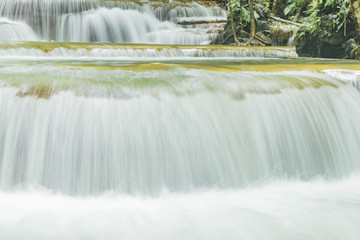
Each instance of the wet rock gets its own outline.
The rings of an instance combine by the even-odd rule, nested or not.
[[[270,45],[272,44],[272,39],[266,36],[262,32],[258,32],[257,34],[256,32],[256,35],[259,41],[260,39],[262,43],[269,46]]]
[[[233,33],[231,28],[230,23],[227,23],[225,27],[225,30],[218,35],[211,43],[211,44],[216,45],[229,45],[234,44],[234,40]],[[237,31],[236,33],[239,40],[241,43],[240,39],[249,37],[249,33],[245,31],[241,31],[241,29],[236,27]]]
[[[244,43],[244,44],[249,42],[251,40],[247,37],[243,37],[245,38],[240,38],[238,39],[240,43]]]
[[[270,30],[270,28],[271,26],[269,21],[262,21],[260,20],[256,22],[256,30],[259,31]]]
[[[234,39],[233,34],[231,28],[225,27],[225,30],[218,35],[214,40],[212,40],[211,44],[216,45],[229,45],[234,43]]]
[[[352,50],[350,54],[350,58],[360,60],[360,46],[357,46],[353,49]]]
[[[329,14],[324,16],[320,18],[320,25],[318,29],[312,33],[309,31],[308,27],[301,27],[298,32],[297,36],[295,40],[297,54],[301,57],[311,57],[334,58],[345,58],[348,53],[346,49],[349,46],[343,44],[350,39],[356,37],[355,27],[353,22],[349,19],[347,23],[346,34],[344,34],[344,27],[339,30],[333,24],[336,19],[336,15]]]
[[[342,46],[345,50],[345,57],[348,58],[354,58],[354,56],[351,56],[352,51],[357,47],[357,43],[356,43],[355,39],[349,39],[349,40],[342,44]]]
[[[260,14],[260,18],[263,19],[270,19],[271,15],[271,10],[268,8],[261,5],[256,5],[256,11]]]
[[[217,4],[223,7],[226,7],[227,5],[227,0],[215,0]]]
[[[249,38],[250,36],[250,34],[248,32],[244,31],[243,30],[240,34],[240,38]]]
[[[250,40],[250,45],[253,46],[263,46],[263,42],[262,44],[259,40],[255,39],[251,39],[253,40]]]

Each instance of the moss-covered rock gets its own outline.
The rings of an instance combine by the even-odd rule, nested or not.
[[[319,20],[319,24],[314,30],[314,26],[309,25],[305,25],[299,29],[296,35],[295,41],[296,45],[296,50],[298,55],[304,57],[311,57],[334,58],[342,58],[349,57],[349,52],[348,45],[344,44],[351,39],[355,39],[356,35],[354,23],[351,18],[348,18],[346,25],[346,31],[343,25],[339,30],[333,25],[336,20],[336,15],[332,14],[322,16]]]
[[[289,41],[289,40],[294,34],[297,31],[298,27],[294,25],[289,25],[280,23],[276,23],[271,26],[270,30],[272,38],[272,41],[273,45],[278,46],[283,46],[288,45]]]

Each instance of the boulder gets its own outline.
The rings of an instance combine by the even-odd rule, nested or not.
[[[343,44],[349,40],[356,37],[355,27],[354,23],[350,20],[347,21],[346,33],[344,35],[344,28],[337,29],[333,24],[337,17],[331,13],[320,18],[320,23],[319,27],[311,32],[308,26],[304,26],[300,28],[295,39],[296,49],[297,54],[301,57],[310,57],[333,58],[345,58],[349,53],[348,44]]]
[[[342,46],[345,50],[345,58],[354,58],[354,56],[352,56],[352,51],[357,47],[357,43],[356,43],[355,39],[352,38],[350,39],[344,43],[343,42]]]

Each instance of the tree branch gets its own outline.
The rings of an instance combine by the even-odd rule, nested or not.
[[[303,25],[303,24],[298,23],[283,19],[278,17],[272,16],[271,17],[272,19],[276,21],[288,24],[294,25],[299,27]]]

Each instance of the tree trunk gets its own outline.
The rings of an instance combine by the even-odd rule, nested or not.
[[[256,29],[255,20],[253,4],[253,0],[248,0],[250,15],[250,40],[254,39],[256,33]]]
[[[272,13],[273,16],[276,16],[277,10],[277,1],[279,0],[273,0]]]
[[[234,24],[233,13],[232,4],[232,0],[228,0],[229,9],[230,13],[230,21],[233,35],[235,44],[238,46],[240,45],[240,43],[237,37],[237,36]]]
[[[239,15],[240,20],[239,25],[240,23],[240,31],[242,35],[243,30],[244,32],[243,27],[243,13],[241,8],[240,10],[240,17]],[[239,0],[239,5],[240,3],[239,7],[240,5],[241,7],[241,0]]]
[[[358,41],[360,41],[360,0],[351,0],[351,8],[354,16],[356,29]]]

